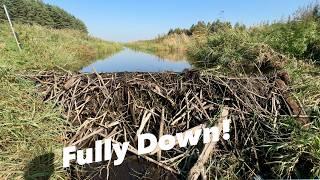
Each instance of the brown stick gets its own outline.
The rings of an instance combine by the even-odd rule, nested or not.
[[[206,144],[201,153],[196,163],[192,168],[190,171],[187,179],[190,180],[198,180],[200,175],[202,176],[202,180],[208,179],[205,173],[205,164],[209,159],[214,151],[215,147],[217,142],[211,142],[207,144]],[[227,108],[223,108],[219,119],[218,122],[218,127],[220,132],[221,132],[223,124],[223,120],[226,118],[227,118],[229,112]]]
[[[161,139],[159,138],[163,135],[164,127],[164,120],[165,116],[164,118],[165,109],[163,108],[162,107],[161,117],[160,128],[159,133],[159,137],[157,138]],[[159,150],[157,154],[157,160],[160,161],[161,161],[161,150]]]

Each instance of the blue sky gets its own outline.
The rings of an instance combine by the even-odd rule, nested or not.
[[[278,19],[284,18],[291,14],[300,7],[316,1],[314,0],[269,0],[265,1],[259,0],[247,0],[243,1],[229,0],[89,0],[44,0],[44,2],[61,7],[85,22],[91,35],[108,40],[124,42],[145,39],[150,39],[160,34],[166,33],[169,29],[177,27],[188,28],[199,20],[210,21],[221,19],[233,22],[231,23],[240,22],[249,25],[253,25],[263,21],[272,21]]]

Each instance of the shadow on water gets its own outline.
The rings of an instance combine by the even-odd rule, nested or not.
[[[36,157],[31,161],[28,164],[25,168],[24,175],[24,179],[29,180],[49,180],[54,171],[54,153],[48,153]]]

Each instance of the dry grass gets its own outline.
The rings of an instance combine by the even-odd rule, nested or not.
[[[153,40],[151,40],[139,41],[126,44],[126,46],[127,46],[133,49],[150,52],[165,51],[185,51],[187,48],[187,46],[191,40],[187,35],[183,34],[177,35],[179,34],[172,34],[174,35],[165,36],[161,36]]]

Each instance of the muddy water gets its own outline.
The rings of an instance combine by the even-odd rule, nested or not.
[[[154,55],[132,50],[127,48],[124,49],[124,50],[112,56],[105,59],[99,60],[88,66],[83,68],[80,72],[85,72],[89,73],[94,71],[101,72],[161,72],[166,71],[181,72],[185,69],[190,69],[191,67],[190,63],[187,60],[183,53],[163,53],[159,52]]]

